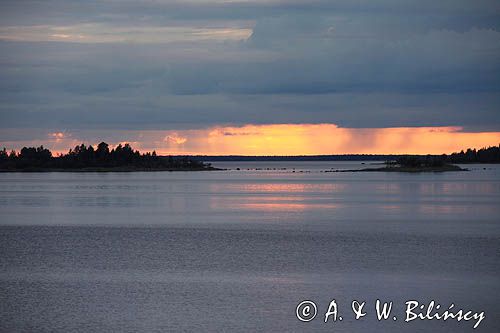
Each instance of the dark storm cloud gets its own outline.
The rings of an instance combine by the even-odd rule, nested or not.
[[[500,130],[500,4],[496,1],[260,1],[230,2],[198,1],[91,2],[69,1],[5,1],[0,4],[0,75],[0,122],[2,127],[121,128],[158,128],[199,127],[223,123],[311,123],[328,122],[349,127],[424,126],[463,126],[469,129]],[[252,29],[249,39],[241,39],[247,29]]]

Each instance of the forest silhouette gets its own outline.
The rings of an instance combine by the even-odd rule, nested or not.
[[[42,146],[38,147],[23,147],[20,152],[12,151],[8,153],[5,148],[0,151],[0,169],[5,170],[23,170],[27,171],[50,170],[74,170],[105,171],[109,170],[116,171],[145,171],[166,170],[170,171],[179,170],[209,170],[213,168],[208,164],[186,157],[158,156],[155,151],[142,154],[138,151],[133,149],[129,144],[120,144],[113,149],[110,149],[108,143],[102,142],[98,144],[96,150],[92,145],[87,146],[82,144],[70,149],[68,153],[57,156],[53,156],[52,152]]]

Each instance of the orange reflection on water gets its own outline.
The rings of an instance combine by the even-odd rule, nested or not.
[[[248,192],[263,192],[284,193],[288,193],[293,194],[293,193],[316,192],[320,193],[331,192],[341,192],[346,189],[347,184],[337,184],[333,183],[323,184],[292,183],[264,183],[258,184],[246,184],[242,185],[241,190]]]
[[[309,183],[291,183],[263,182],[261,183],[225,184],[214,184],[210,186],[213,193],[225,193],[225,195],[217,198],[212,198],[211,205],[211,209],[234,210],[271,211],[282,211],[290,212],[303,211],[313,209],[335,209],[341,206],[337,203],[331,201],[334,199],[331,194],[345,191],[347,184],[325,183],[321,184]]]
[[[340,205],[331,203],[327,204],[315,203],[292,203],[280,202],[276,203],[272,202],[263,202],[259,203],[243,203],[238,206],[239,209],[247,209],[263,211],[301,211],[317,209],[335,209],[340,207]]]
[[[312,198],[307,196],[280,196],[260,195],[241,198],[237,197],[227,197],[213,198],[211,202],[211,208],[217,210],[233,210],[242,211],[246,210],[257,211],[270,211],[293,212],[317,209],[336,209],[342,206],[338,203],[332,202],[330,198],[320,197],[316,197]]]

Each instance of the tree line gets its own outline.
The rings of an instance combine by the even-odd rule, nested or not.
[[[482,148],[478,150],[469,148],[466,151],[456,152],[449,155],[444,154],[442,155],[404,155],[396,157],[395,162],[387,162],[390,164],[394,163],[406,167],[441,167],[447,164],[456,164],[479,163],[500,163],[500,145],[486,148]]]
[[[206,169],[211,167],[201,162],[185,157],[158,156],[155,151],[141,154],[138,150],[134,150],[129,144],[120,144],[111,150],[106,142],[100,142],[95,149],[92,145],[87,146],[84,144],[78,145],[67,153],[57,156],[53,156],[52,152],[42,146],[38,147],[24,147],[18,152],[15,151],[7,152],[6,149],[0,150],[0,169],[4,170],[55,169],[116,169],[143,170],[168,169],[166,170],[185,169]]]
[[[482,148],[478,150],[474,149],[467,149],[464,153],[464,151],[453,153],[446,157],[446,160],[451,163],[500,163],[500,145],[486,148]]]

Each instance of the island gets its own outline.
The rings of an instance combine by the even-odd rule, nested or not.
[[[356,172],[404,172],[408,173],[425,172],[436,172],[459,171],[467,171],[469,170],[453,164],[447,163],[445,158],[437,157],[429,155],[430,156],[400,156],[394,161],[386,161],[383,167],[373,168],[366,168],[354,170],[343,170],[341,171]]]
[[[155,151],[143,153],[133,149],[129,144],[120,144],[111,150],[106,142],[100,142],[95,149],[92,145],[87,146],[83,144],[79,145],[72,149],[66,154],[53,155],[51,151],[43,147],[24,147],[18,152],[12,150],[9,154],[4,147],[0,152],[0,172],[53,172],[57,171],[84,172],[120,172],[143,171],[201,171],[220,170],[206,163],[186,157],[158,156]]]

